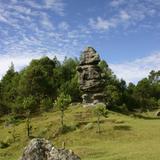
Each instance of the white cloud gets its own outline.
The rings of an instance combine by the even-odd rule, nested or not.
[[[96,19],[90,18],[89,21],[89,26],[93,29],[95,29],[101,31],[107,31],[114,28],[118,27],[120,24],[124,24],[131,20],[131,16],[130,15],[127,11],[121,10],[118,12],[119,13],[109,19],[105,19],[101,17],[97,17]]]
[[[28,15],[32,14],[31,13],[31,9],[23,6],[17,5],[16,5],[9,8],[13,9],[18,12],[21,13]]]
[[[131,18],[129,14],[125,11],[121,10],[123,11],[120,11],[120,19],[126,21],[130,19]]]
[[[0,21],[3,22],[7,22],[7,20],[4,16],[0,14]]]
[[[100,15],[95,18],[90,18],[89,21],[89,25],[94,29],[101,31],[107,31],[109,30],[120,26],[124,28],[125,30],[130,28],[134,26],[136,26],[136,30],[137,29],[143,25],[148,25],[152,20],[152,18],[160,18],[159,10],[160,4],[159,0],[144,0],[143,2],[139,2],[139,0],[113,0],[108,4],[113,8],[109,10],[108,10],[103,14],[110,15],[110,18],[101,17],[101,15]],[[154,28],[159,26],[159,21],[155,21]],[[153,25],[149,25],[152,27],[153,29]]]
[[[91,18],[90,20],[89,18],[89,24],[93,29],[102,30],[107,30],[113,27],[115,27],[115,24],[111,22],[113,21],[102,19],[104,18],[99,17],[98,16],[96,20],[95,20]]]
[[[43,0],[43,3],[38,3],[34,1],[30,0],[25,0],[25,1],[24,3],[28,5],[32,8],[41,10],[44,9],[49,9],[53,11],[59,15],[62,16],[65,14],[65,9],[64,11],[65,5],[65,3],[61,0]]]
[[[53,30],[54,28],[53,23],[50,18],[46,13],[45,13],[41,14],[42,19],[41,22],[41,23],[45,29]]]
[[[130,62],[126,62],[119,64],[110,64],[110,66],[113,71],[118,77],[118,78],[122,78],[128,82],[132,82],[136,83],[137,82],[143,78],[148,76],[149,72],[152,70],[160,70],[159,65],[160,67],[160,51],[149,56],[138,59]]]
[[[125,2],[125,0],[112,0],[110,4],[112,7],[117,7]]]
[[[10,1],[14,4],[17,3],[17,0],[12,0]]]
[[[42,9],[43,7],[39,4],[34,1],[28,0],[29,1],[25,1],[23,2],[32,8],[37,9]]]
[[[65,14],[64,9],[65,4],[64,3],[62,0],[44,0],[45,6],[45,8],[48,8],[53,10],[60,15],[64,16],[63,15]]]
[[[66,22],[64,21],[62,22],[58,25],[59,29],[66,30],[70,29],[69,28],[69,24]]]

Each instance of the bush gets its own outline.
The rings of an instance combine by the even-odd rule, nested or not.
[[[126,104],[123,103],[123,104],[119,106],[115,106],[111,109],[114,111],[126,114],[128,114],[129,111],[126,105]]]
[[[108,110],[107,110],[105,105],[103,103],[99,103],[95,105],[97,106],[94,107],[94,113],[97,118],[98,134],[99,132],[100,134],[100,120],[101,116],[105,116],[103,117],[107,118]]]
[[[38,106],[37,99],[33,96],[30,96],[26,97],[23,101],[23,105],[24,109],[31,112],[31,113],[35,113],[37,110],[37,104]]]
[[[76,130],[76,126],[70,126],[64,125],[63,127],[59,128],[59,133],[64,134],[69,133],[67,132],[71,132],[75,130]]]
[[[8,117],[7,122],[10,124],[14,124],[18,122],[19,120],[15,117],[17,116],[9,116],[9,119]]]
[[[10,116],[5,120],[5,124],[6,128],[8,126],[16,125],[15,124],[19,122],[18,118],[17,120],[15,116]]]
[[[8,105],[6,105],[1,102],[0,103],[0,116],[1,116],[10,112],[10,107],[9,109]]]
[[[126,104],[123,103],[122,105],[118,107],[119,111],[120,112],[124,113],[128,113],[128,109],[126,105]]]
[[[48,111],[53,108],[53,102],[51,98],[44,98],[46,99],[42,99],[40,102],[40,107],[41,111]]]
[[[0,142],[0,147],[1,149],[9,147],[9,144],[7,142],[1,141]]]
[[[2,143],[10,144],[14,142],[13,136],[12,139],[9,135],[8,137],[6,137],[5,141]]]
[[[68,107],[71,102],[71,98],[70,95],[66,95],[63,93],[62,92],[59,96],[58,98],[57,96],[57,100],[56,98],[54,105],[59,108],[59,109],[61,112],[61,127],[63,130],[64,124],[64,113],[65,111]]]
[[[45,135],[49,130],[48,128],[41,128],[39,131],[37,136],[40,137],[44,137]]]

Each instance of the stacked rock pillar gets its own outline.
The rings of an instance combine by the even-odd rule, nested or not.
[[[94,105],[97,103],[103,103],[104,101],[103,91],[104,83],[101,70],[99,66],[98,65],[100,61],[100,58],[96,51],[92,47],[88,47],[83,51],[82,55],[79,66],[78,66],[77,70],[79,73],[79,79],[80,89],[83,93],[82,97],[83,101],[83,104],[88,105]]]

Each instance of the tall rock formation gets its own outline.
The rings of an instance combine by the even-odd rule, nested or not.
[[[82,97],[83,101],[83,104],[88,105],[93,105],[97,103],[103,103],[103,97],[104,99],[103,93],[103,89],[104,83],[102,73],[100,68],[98,65],[100,61],[100,58],[95,49],[91,47],[88,47],[83,51],[79,66],[78,65],[77,70],[79,73],[79,79],[80,89],[83,93]]]

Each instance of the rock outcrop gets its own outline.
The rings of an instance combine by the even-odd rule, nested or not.
[[[99,66],[98,65],[100,61],[100,58],[95,49],[91,47],[87,47],[82,54],[81,60],[79,66],[78,65],[77,70],[79,73],[79,79],[80,89],[84,94],[82,95],[83,103],[84,104],[89,105],[93,105],[97,103],[103,103],[103,89],[104,83],[101,70]]]
[[[31,141],[27,147],[25,148],[22,157],[18,160],[79,160],[81,159],[70,150],[62,149],[56,149],[49,141],[44,139],[45,138],[38,138],[31,140]]]

